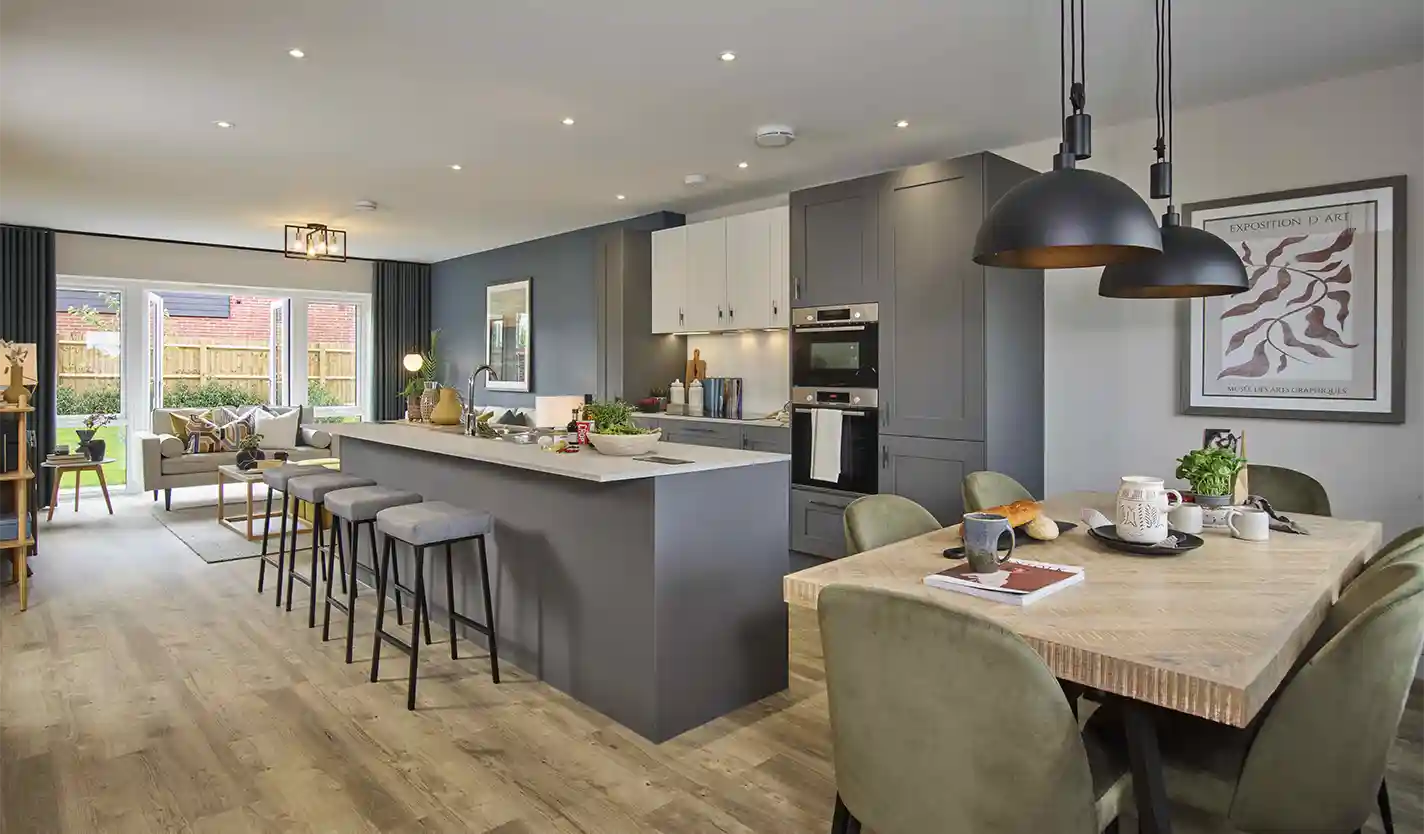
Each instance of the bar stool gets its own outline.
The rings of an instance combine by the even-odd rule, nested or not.
[[[333,517],[332,545],[327,548],[325,599],[323,613],[322,642],[329,640],[330,617],[333,606],[347,616],[345,654],[345,663],[353,663],[354,614],[358,591],[358,571],[365,571],[368,576],[377,577],[376,514],[382,510],[422,502],[422,496],[417,493],[376,485],[341,489],[328,493],[325,498],[326,509]],[[350,559],[346,598],[344,602],[333,597],[332,576],[338,559],[344,564],[348,540]],[[368,567],[359,561],[359,532],[362,524],[368,525],[372,565]],[[403,624],[401,609],[401,590],[407,590],[401,585],[398,571],[393,574],[398,624]],[[430,630],[427,611],[425,626],[428,643]],[[342,519],[346,522],[346,536],[342,536]]]
[[[293,581],[300,581],[310,588],[309,619],[308,628],[314,628],[316,623],[317,583],[318,571],[323,564],[320,555],[322,548],[322,517],[326,495],[337,490],[355,487],[375,485],[373,480],[353,475],[327,470],[319,474],[301,474],[288,480],[287,493],[292,497],[294,517],[299,517],[302,501],[308,502],[313,508],[312,519],[311,576],[303,576],[296,571],[297,548],[296,535],[293,536],[287,575],[287,593],[286,610],[291,612],[293,601]],[[343,566],[342,571],[342,588],[346,587],[345,570]]]
[[[379,604],[374,638],[370,681],[377,682],[381,645],[384,640],[410,656],[407,708],[414,711],[415,703],[421,616],[427,606],[424,578],[425,549],[444,544],[447,576],[447,606],[451,659],[458,659],[456,643],[456,624],[463,624],[488,637],[493,682],[499,684],[497,652],[497,630],[492,606],[485,538],[492,528],[492,519],[489,513],[464,509],[444,502],[425,502],[386,509],[377,513],[376,526],[386,537],[378,580]],[[397,540],[414,548],[416,573],[414,589],[416,598],[410,644],[383,630],[385,608],[385,590],[390,567],[394,561]],[[476,541],[486,622],[480,623],[454,610],[452,544],[472,539]]]
[[[260,556],[259,575],[257,590],[260,594],[264,591],[266,565],[271,565],[277,570],[275,605],[280,607],[282,599],[282,584],[285,565],[287,530],[287,519],[290,512],[287,485],[290,478],[300,475],[315,474],[326,471],[323,467],[297,464],[282,464],[262,471],[263,481],[267,489],[263,534],[262,551]],[[273,490],[282,492],[282,512],[278,555],[275,562],[268,553],[270,534]],[[293,537],[295,541],[298,525],[294,522]]]

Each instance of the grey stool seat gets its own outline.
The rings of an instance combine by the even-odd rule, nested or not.
[[[318,573],[324,573],[329,582],[332,573],[322,555],[324,550],[330,553],[331,547],[323,543],[324,521],[324,500],[327,494],[341,489],[375,485],[371,479],[330,470],[323,467],[310,467],[317,470],[314,474],[298,473],[287,478],[286,493],[292,500],[294,513],[299,516],[303,500],[312,505],[311,574],[302,576],[296,569],[297,541],[293,535],[287,577],[287,595],[286,610],[291,611],[293,603],[293,584],[298,581],[309,587],[308,628],[315,628],[316,621]],[[348,590],[344,560],[341,556],[343,565],[340,574],[343,592]]]
[[[266,567],[270,564],[277,570],[275,603],[279,608],[282,603],[283,574],[286,570],[287,534],[287,521],[291,514],[290,500],[287,490],[288,481],[293,477],[330,472],[322,466],[285,463],[279,466],[265,469],[261,472],[266,489],[262,545],[259,564],[259,577],[257,587],[259,594],[264,591]],[[281,519],[278,554],[276,559],[272,558],[268,551],[270,540],[273,491],[282,493]],[[292,536],[294,540],[300,526],[294,519]]]
[[[399,506],[419,503],[424,499],[418,493],[375,485],[342,488],[325,493],[324,505],[333,518],[331,546],[327,551],[322,636],[323,643],[330,638],[331,609],[335,608],[346,615],[345,663],[353,663],[354,615],[358,593],[358,575],[362,572],[379,582],[377,571],[378,553],[375,518],[380,511]],[[339,566],[345,572],[348,549],[350,558],[349,573],[344,576],[346,595],[344,601],[333,595],[332,576]],[[399,571],[395,568],[392,579],[398,624],[403,625],[402,591],[414,594],[400,582]],[[367,525],[371,555],[371,566],[360,562],[360,527]],[[429,620],[426,612],[425,631],[429,642]]]
[[[369,479],[353,475],[328,470],[318,474],[299,475],[289,479],[287,487],[294,498],[320,504],[324,502],[327,494],[340,490],[358,487],[374,486],[375,482]]]
[[[493,525],[490,513],[462,508],[443,502],[424,502],[382,510],[376,516],[378,531],[412,545],[422,546],[470,538],[488,533]]]
[[[262,470],[263,481],[266,486],[280,490],[285,490],[288,482],[292,477],[308,475],[332,471],[320,466],[287,463],[279,466]]]

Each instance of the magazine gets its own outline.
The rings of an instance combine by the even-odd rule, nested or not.
[[[925,577],[923,581],[929,586],[1022,606],[1031,604],[1045,597],[1083,581],[1085,576],[1083,567],[1036,562],[1018,559],[1009,559],[1002,564],[999,571],[987,574],[975,573],[967,562]]]

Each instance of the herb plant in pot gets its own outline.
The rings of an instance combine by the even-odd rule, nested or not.
[[[260,448],[260,444],[263,439],[263,435],[254,433],[242,438],[239,442],[239,449],[236,455],[235,463],[239,469],[245,471],[255,468],[258,461],[265,458],[264,452]]]
[[[652,453],[661,438],[661,430],[652,430],[639,427],[632,422],[633,407],[624,401],[616,400],[611,402],[594,402],[585,406],[585,416],[596,424],[589,436],[589,441],[598,452],[605,455],[628,456]]]
[[[1178,460],[1175,476],[1190,483],[1195,501],[1203,510],[1204,522],[1209,526],[1221,526],[1224,522],[1222,508],[1230,505],[1237,475],[1248,461],[1229,449],[1219,448],[1193,449]]]
[[[97,412],[89,414],[84,420],[84,428],[75,430],[79,441],[79,447],[86,450],[91,461],[97,462],[104,460],[106,449],[106,440],[94,438],[97,431],[110,423],[113,419],[112,415]]]

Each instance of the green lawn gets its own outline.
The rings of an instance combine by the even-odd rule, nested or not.
[[[114,459],[114,462],[103,467],[106,481],[111,488],[125,484],[127,455],[124,439],[124,428],[107,425],[96,432],[95,439],[103,439],[106,444],[105,457]],[[79,443],[75,428],[58,428],[56,440],[57,445],[68,445],[73,452]],[[82,486],[98,486],[98,476],[92,472],[82,472],[81,477]],[[61,489],[72,489],[74,474],[65,474]]]

